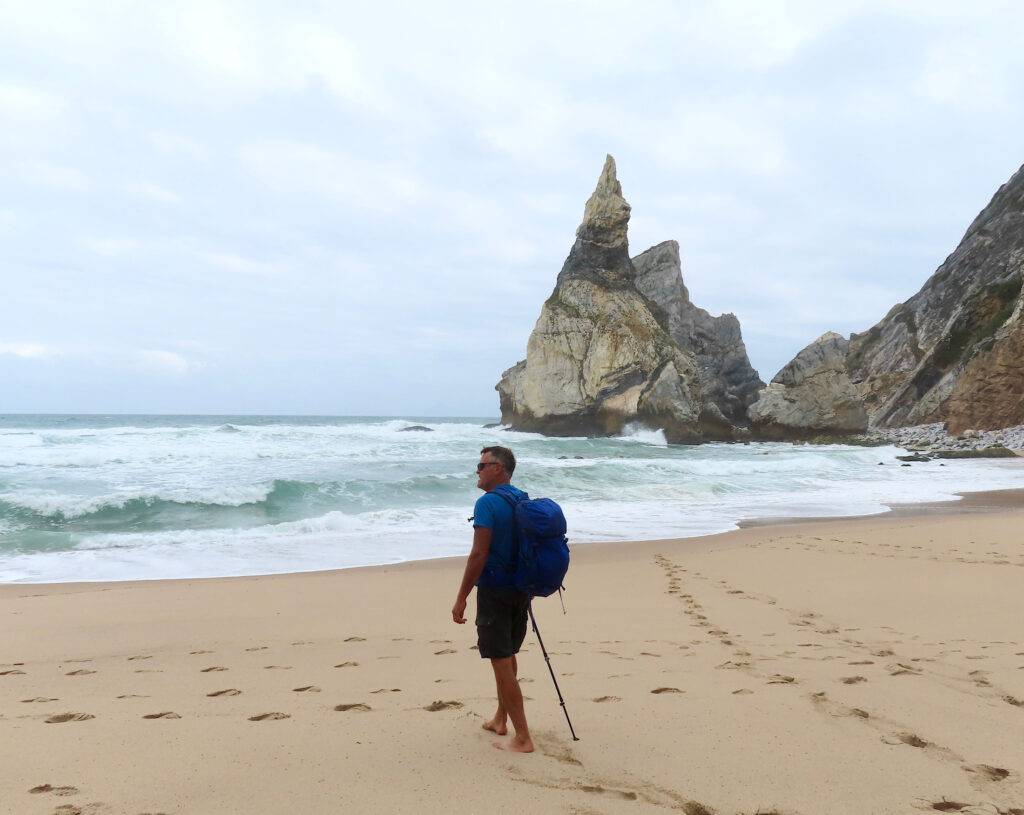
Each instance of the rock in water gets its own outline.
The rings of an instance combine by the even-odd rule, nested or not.
[[[669,240],[655,246],[632,259],[636,272],[636,287],[666,313],[670,336],[685,350],[695,355],[701,383],[702,406],[706,415],[719,414],[725,426],[746,425],[747,407],[758,399],[758,391],[765,386],[750,363],[742,338],[738,319],[730,313],[715,317],[692,303],[682,277],[678,242]]]
[[[705,439],[700,420],[701,409],[700,380],[694,355],[685,351],[670,337],[666,314],[636,289],[636,271],[629,257],[627,235],[630,207],[623,197],[613,158],[608,156],[594,193],[588,201],[576,239],[528,341],[526,359],[504,372],[498,386],[503,423],[518,429],[554,435],[613,435],[633,421],[664,431],[670,443],[694,443]]]
[[[997,193],[970,226],[959,245],[914,297],[896,306],[869,331],[851,336],[843,365],[873,428],[890,428],[946,421],[952,435],[969,428],[996,429],[1024,423],[1024,322],[1021,290],[1024,271],[1024,166]],[[802,391],[776,378],[749,411],[754,427],[771,427],[782,418],[821,413],[804,398],[821,399],[822,393]],[[849,389],[842,385],[836,392],[832,413],[852,416]],[[813,435],[817,428],[807,425],[805,435]],[[797,363],[798,356],[784,371]]]
[[[787,439],[820,434],[851,434],[866,431],[868,419],[863,403],[846,370],[846,360],[849,342],[837,333],[829,332],[804,349],[780,371],[748,411],[752,432],[761,438]]]

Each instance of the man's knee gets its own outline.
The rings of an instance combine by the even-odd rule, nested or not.
[[[514,670],[515,656],[495,658],[489,658],[493,669],[496,674],[511,672],[514,674]]]

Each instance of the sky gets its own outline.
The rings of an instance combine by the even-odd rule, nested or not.
[[[225,2],[0,1],[0,413],[161,413],[498,416],[496,382],[518,360],[569,249],[607,154],[613,155],[632,214],[629,235],[633,255],[669,238],[680,242],[684,281],[694,303],[714,314],[736,313],[752,363],[765,381],[822,332],[863,332],[918,289],[957,244],[977,213],[1024,162],[1024,5],[1018,2],[686,0],[466,2]]]

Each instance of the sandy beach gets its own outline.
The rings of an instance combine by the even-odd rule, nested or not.
[[[89,813],[196,815],[366,812],[557,813],[783,813],[791,815],[916,812],[1023,813],[1024,804],[1024,546],[1020,492],[867,518],[758,526],[707,538],[575,546],[563,614],[557,597],[536,601],[537,619],[579,740],[573,741],[536,639],[530,632],[519,667],[537,753],[522,756],[495,750],[481,724],[493,711],[493,679],[474,649],[474,628],[452,624],[449,612],[463,564],[454,559],[334,572],[216,580],[0,586],[0,724],[5,759],[0,764],[0,812],[33,815]]]

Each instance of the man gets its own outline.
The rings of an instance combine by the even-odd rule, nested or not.
[[[525,637],[527,626],[528,596],[509,584],[518,556],[518,539],[513,510],[508,501],[490,491],[503,484],[516,495],[520,492],[510,482],[516,463],[512,451],[504,447],[492,446],[483,448],[477,468],[478,488],[486,492],[475,503],[473,544],[452,613],[454,623],[466,624],[465,612],[468,598],[475,584],[477,588],[477,609],[476,622],[480,657],[491,660],[497,691],[497,709],[493,718],[482,725],[484,729],[500,735],[508,734],[507,721],[511,720],[515,733],[511,741],[493,743],[495,748],[518,752],[533,752],[534,748],[526,720],[522,694],[517,678],[517,654]]]

